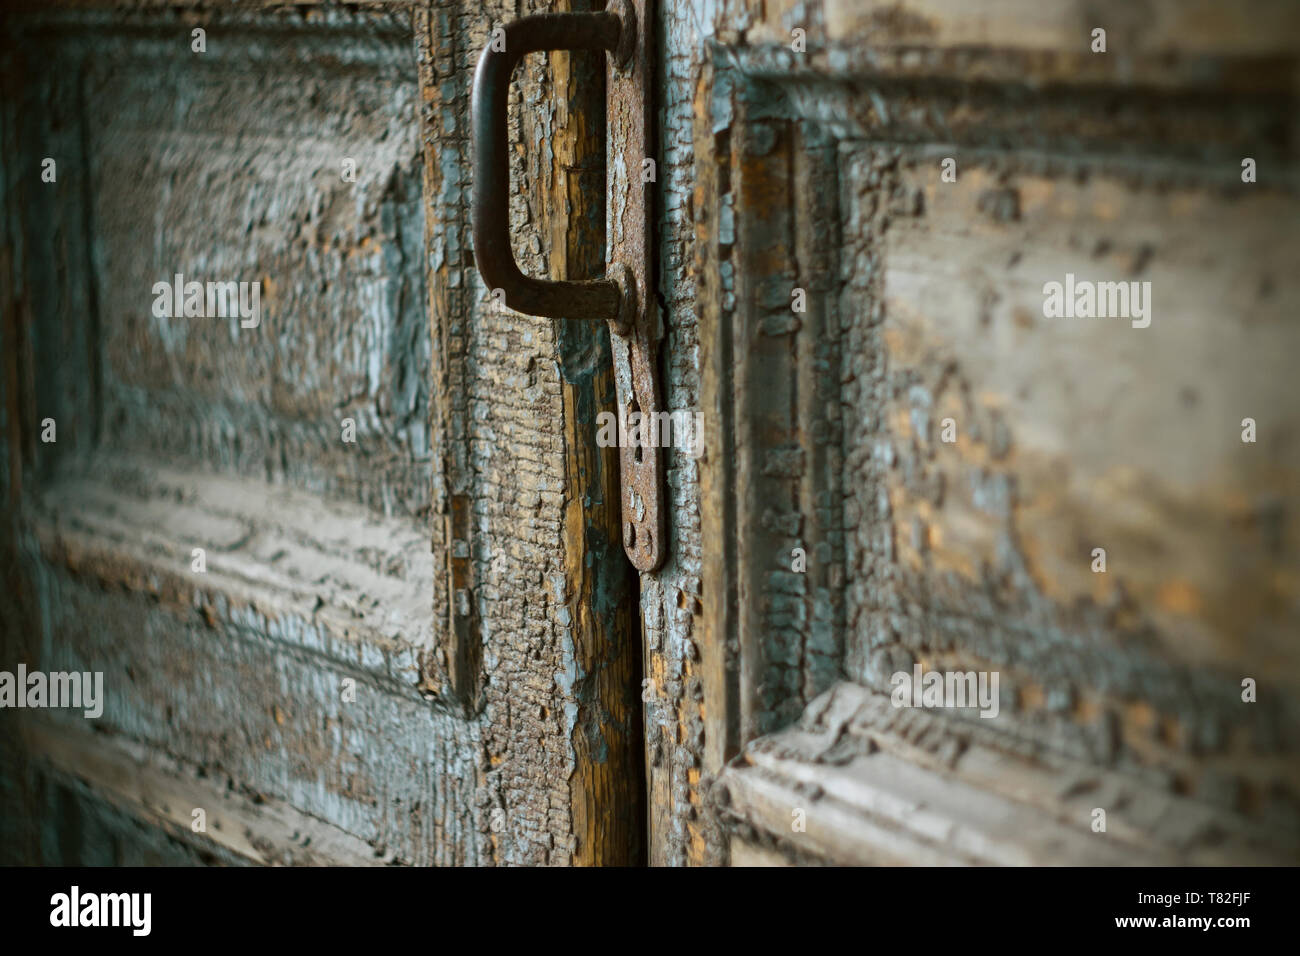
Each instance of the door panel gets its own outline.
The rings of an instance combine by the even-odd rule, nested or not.
[[[1289,5],[1062,5],[1052,13],[941,3],[687,6],[669,13],[665,157],[691,81],[693,181],[668,180],[664,205],[695,226],[686,284],[695,291],[701,406],[712,429],[699,476],[701,531],[683,530],[676,575],[699,553],[699,589],[677,591],[674,629],[690,637],[649,665],[700,679],[679,704],[673,765],[652,776],[652,799],[677,801],[652,837],[652,857],[717,862],[1235,862],[1300,858],[1295,809],[1295,544],[1286,515],[1295,503],[1294,376],[1296,286],[1284,264],[1294,259],[1296,23]],[[1047,318],[1043,286],[1070,273],[1100,281],[1150,281],[1155,312],[1149,328],[1121,319]],[[892,707],[893,675],[923,671],[997,673],[999,714]],[[1271,421],[1268,439],[1241,441],[1252,408]],[[697,54],[675,73],[673,29]],[[1109,53],[1091,53],[1093,27],[1108,27]],[[1241,698],[1246,677],[1270,689],[1251,704]],[[1243,157],[1271,174],[1243,183]],[[1092,830],[1095,808],[1108,811],[1106,834]],[[1094,572],[1096,547],[1107,550],[1106,573]],[[943,181],[944,159],[955,159],[956,181]]]
[[[642,772],[632,582],[618,541],[617,459],[594,443],[595,414],[613,404],[607,340],[587,329],[495,310],[474,269],[469,230],[468,93],[473,64],[493,25],[518,11],[454,3],[235,12],[119,9],[107,3],[16,15],[5,64],[6,291],[5,296],[6,572],[21,580],[4,605],[4,668],[103,671],[106,705],[98,721],[55,710],[0,715],[23,733],[5,736],[5,848],[18,861],[103,861],[106,826],[131,860],[140,829],[161,829],[175,859],[440,864],[630,863],[639,855]],[[519,72],[512,116],[512,207],[519,258],[533,273],[582,278],[601,264],[603,217],[578,210],[603,172],[601,62],[535,57]],[[179,272],[187,279],[258,283],[261,323],[151,315],[154,282]],[[57,156],[57,182],[40,182],[40,157]],[[43,418],[57,419],[57,442],[40,441]],[[193,807],[207,810],[207,833],[190,829]],[[205,29],[205,50],[192,49],[192,29]]]

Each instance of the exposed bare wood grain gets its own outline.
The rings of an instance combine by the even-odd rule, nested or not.
[[[579,713],[570,733],[577,763],[570,784],[575,845],[575,865],[629,865],[642,861],[644,850],[643,740],[638,685],[641,639],[633,574],[623,553],[618,449],[597,446],[596,415],[613,411],[614,380],[606,324],[559,319],[556,332],[561,359],[565,452],[564,575],[577,673],[574,690]],[[604,275],[605,227],[605,55],[559,52],[550,57],[558,105],[550,181],[541,183],[552,279],[583,279]],[[580,0],[561,9],[594,9]]]

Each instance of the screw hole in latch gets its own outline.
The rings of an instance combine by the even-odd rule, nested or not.
[[[639,404],[633,392],[628,404],[626,426],[629,434],[634,436],[632,443],[632,457],[636,465],[642,465],[644,458],[644,448],[646,440],[646,423],[641,413]]]
[[[637,550],[637,544],[638,536],[635,523],[631,521],[625,521],[624,528],[624,544],[627,551],[632,552]],[[648,527],[645,531],[645,540],[643,546],[645,550],[650,551],[653,547],[653,533]]]

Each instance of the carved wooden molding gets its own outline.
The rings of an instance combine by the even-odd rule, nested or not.
[[[772,847],[790,861],[801,856],[848,865],[1205,865],[1286,864],[1300,852],[1300,842],[1233,813],[1152,788],[1133,778],[1049,757],[1032,760],[1008,754],[989,731],[923,711],[895,709],[887,697],[844,682],[813,702],[797,725],[751,743],[711,790],[711,802],[733,835],[733,862],[740,844]],[[1105,833],[1092,830],[1095,807],[1107,808]]]
[[[1018,184],[1116,182],[1153,197],[1171,190],[1226,195],[1239,180],[1242,142],[1269,159],[1277,201],[1296,203],[1296,45],[1245,31],[1259,41],[1176,51],[1133,67],[1045,44],[1035,49],[857,40],[794,54],[787,43],[741,47],[715,43],[696,93],[696,272],[699,278],[704,407],[720,434],[702,470],[706,639],[701,643],[707,717],[704,771],[720,778],[722,817],[734,835],[763,831],[803,859],[957,862],[1108,861],[1284,859],[1296,855],[1292,832],[1273,845],[1236,809],[1242,786],[1260,796],[1289,778],[1282,739],[1296,718],[1281,676],[1273,704],[1242,717],[1261,753],[1257,777],[1240,782],[1241,762],[1216,738],[1241,713],[1230,667],[1196,667],[1163,653],[1143,632],[1068,611],[1038,594],[1022,613],[980,604],[958,579],[899,571],[902,558],[926,566],[927,524],[915,525],[910,539],[890,525],[889,474],[898,459],[872,437],[891,413],[882,326],[888,319],[887,252],[927,208],[914,171],[958,153],[971,182],[987,183],[964,222],[1020,220]],[[887,683],[899,637],[898,628],[913,629],[900,642],[932,667],[1020,669],[1015,700],[1032,710],[1033,682],[1074,681],[1088,701],[981,729],[978,763],[1042,762],[1024,794],[999,795],[989,775],[971,774],[954,790],[952,771],[886,734],[848,770],[815,757],[836,741],[801,728],[833,701],[855,700],[864,713],[888,706]],[[1104,847],[1056,788],[1062,761],[1141,812],[1142,823]],[[1127,720],[1144,702],[1133,674],[1142,674],[1159,720],[1183,725],[1139,757],[1122,750],[1145,732]],[[1202,805],[1181,796],[1192,738],[1209,741],[1219,767],[1198,783],[1212,798]],[[829,799],[817,834],[791,835],[789,811],[822,776]],[[924,713],[927,738],[939,752],[968,750],[968,721]],[[1021,833],[993,821],[1027,795],[1038,808],[1035,829]],[[923,445],[911,494],[941,502],[943,484],[928,489]],[[891,808],[891,778],[914,777],[911,807]],[[962,793],[993,802],[985,822],[967,816]],[[1153,806],[1165,807],[1170,831],[1140,832]],[[980,419],[980,443],[997,449],[1002,422]],[[948,822],[915,821],[929,801],[951,808]],[[1017,586],[1037,595],[1034,576],[1022,568]],[[807,572],[792,571],[793,548],[807,554]],[[803,290],[806,312],[791,309],[793,289]],[[1224,229],[1239,236],[1240,215]]]

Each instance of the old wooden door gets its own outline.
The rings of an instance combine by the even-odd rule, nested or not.
[[[441,864],[615,864],[642,859],[642,752],[634,586],[618,535],[617,451],[596,446],[594,419],[613,399],[605,330],[497,310],[475,269],[469,234],[469,93],[474,63],[495,25],[521,15],[515,4],[453,1],[352,4],[33,4],[6,14],[3,71],[0,470],[5,507],[2,670],[102,673],[102,715],[50,708],[1,712],[0,845],[6,862],[167,862],[192,860]],[[535,275],[582,279],[603,264],[603,85],[602,57],[531,57],[513,85],[510,216],[519,259]],[[172,308],[157,284],[232,283],[247,310],[212,313],[212,297]]]
[[[83,2],[8,17],[3,69],[3,316],[4,668],[104,672],[104,714],[93,721],[57,708],[3,713],[3,852],[16,860],[393,861],[411,863],[1210,863],[1300,859],[1297,444],[1296,105],[1300,21],[1287,1],[659,0],[643,24],[654,40],[652,178],[662,407],[703,421],[701,445],[665,449],[665,560],[635,576],[622,553],[618,449],[600,447],[595,420],[615,402],[608,338],[601,325],[495,309],[471,242],[469,84],[494,27],[566,4],[425,2],[242,11]],[[601,56],[530,55],[510,92],[511,250],[529,276],[601,276],[610,200]],[[256,283],[261,321],[154,314],[152,284],[180,273],[188,280]]]
[[[649,679],[657,681],[647,717],[653,862],[1043,863],[1232,862],[1300,859],[1298,800],[1300,488],[1296,153],[1300,9],[1290,2],[858,0],[683,0],[664,8],[661,243],[669,406],[700,407],[709,431],[702,460],[672,459],[673,562],[642,585]],[[909,682],[970,674],[968,706],[912,695]]]

